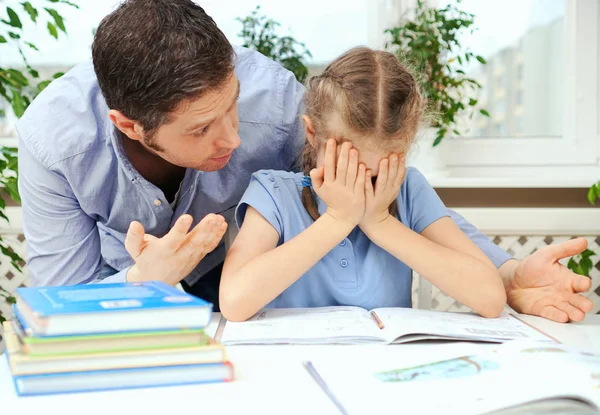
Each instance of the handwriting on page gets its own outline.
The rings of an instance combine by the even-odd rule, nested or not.
[[[311,339],[354,339],[362,337],[374,331],[375,327],[372,320],[364,310],[348,307],[333,307],[331,308],[307,309],[268,309],[260,312],[247,322],[238,323],[234,322],[227,322],[222,338],[222,342],[249,342],[254,340],[258,343],[267,342],[284,342],[303,340],[309,343]]]

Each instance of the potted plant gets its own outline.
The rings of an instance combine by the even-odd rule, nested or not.
[[[475,16],[459,9],[460,0],[443,8],[428,7],[422,0],[418,0],[413,19],[403,19],[401,24],[384,32],[390,37],[386,44],[387,49],[397,54],[400,59],[412,66],[423,87],[428,100],[428,109],[431,116],[431,132],[424,137],[429,147],[436,147],[449,135],[460,135],[458,124],[461,115],[467,113],[471,118],[476,111],[489,118],[489,114],[484,108],[478,108],[477,91],[483,87],[476,80],[469,77],[466,72],[466,67],[471,62],[486,63],[484,58],[475,54],[461,45],[462,36],[467,33],[473,33]],[[434,156],[433,152],[429,152],[428,157]]]
[[[17,49],[22,59],[22,65],[18,67],[6,67],[0,66],[0,103],[6,101],[8,110],[1,110],[5,106],[0,106],[0,118],[7,117],[7,111],[11,111],[17,118],[21,117],[32,100],[54,79],[63,74],[57,73],[50,79],[41,79],[39,72],[28,63],[26,51],[40,52],[35,44],[26,37],[23,28],[23,19],[30,19],[34,24],[43,23],[51,36],[58,40],[60,32],[66,33],[63,16],[56,10],[57,2],[68,6],[78,8],[77,4],[64,0],[41,0],[33,4],[29,1],[21,2],[9,2],[5,8],[0,10],[0,51],[12,48]],[[20,203],[17,185],[18,169],[17,148],[0,146],[0,185],[6,193],[0,193],[0,217],[8,222],[8,218],[6,214],[6,202],[4,198],[6,194],[16,202]],[[17,272],[22,272],[24,261],[8,244],[0,235],[0,252],[12,265]],[[10,305],[14,303],[15,299],[11,292],[0,286],[0,300]],[[0,312],[0,323],[8,318]],[[0,352],[4,350],[3,344],[0,339]],[[0,324],[0,338],[2,333]]]
[[[312,57],[310,51],[306,48],[305,44],[298,41],[293,36],[280,36],[276,33],[276,29],[281,24],[260,13],[260,6],[257,6],[247,17],[235,19],[242,24],[242,30],[238,35],[243,41],[242,46],[253,49],[270,58],[279,63],[294,74],[299,82],[303,83],[306,79],[308,75],[308,69],[304,60]]]

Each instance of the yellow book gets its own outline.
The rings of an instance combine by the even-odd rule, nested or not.
[[[185,365],[226,362],[227,358],[225,348],[210,337],[208,344],[190,347],[144,350],[134,350],[115,352],[60,355],[54,356],[31,356],[26,353],[20,340],[15,331],[11,322],[7,321],[3,323],[6,348],[9,363],[13,376],[24,375],[69,372],[77,372],[101,370],[148,367]]]

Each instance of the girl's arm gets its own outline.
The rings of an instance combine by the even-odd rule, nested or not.
[[[500,274],[483,252],[456,226],[450,218],[443,216],[448,211],[421,174],[413,170],[407,184],[406,193],[411,209],[409,220],[411,229],[389,214],[388,208],[393,200],[397,198],[406,173],[404,157],[393,154],[388,158],[381,160],[375,187],[371,183],[369,170],[367,174],[366,187],[366,210],[360,225],[364,233],[376,244],[403,262],[448,295],[470,307],[483,316],[488,317],[497,317],[502,311],[506,303],[506,295]]]
[[[358,153],[347,143],[343,144],[338,159],[335,140],[329,140],[326,149],[324,167],[312,171],[311,176],[313,189],[327,205],[327,211],[309,227],[292,239],[277,247],[280,235],[273,225],[255,209],[249,206],[239,233],[231,247],[225,261],[221,278],[219,299],[221,311],[226,318],[233,321],[245,321],[289,287],[338,244],[357,226],[363,215],[365,207],[365,165],[358,165]]]
[[[253,208],[249,206],[242,226],[226,257],[222,273],[219,296],[221,312],[230,321],[245,321],[289,287],[338,244],[351,232],[353,226],[338,220],[328,214],[323,215],[309,227],[294,238],[278,247],[279,234],[267,220]]]
[[[393,216],[388,216],[385,220],[366,229],[367,237],[379,246],[397,258],[433,284],[446,294],[469,307],[484,317],[498,317],[506,304],[506,296],[502,281],[497,270],[481,250],[447,217],[441,218],[431,224],[419,234],[408,228]]]

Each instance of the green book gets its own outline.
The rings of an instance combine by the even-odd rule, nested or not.
[[[140,350],[164,349],[190,347],[195,347],[207,344],[209,340],[203,329],[187,329],[154,331],[110,333],[87,335],[40,337],[27,334],[18,319],[13,319],[13,327],[16,334],[23,346],[23,351],[29,356],[54,356],[80,354],[86,354]]]

